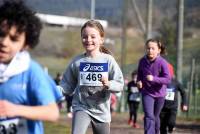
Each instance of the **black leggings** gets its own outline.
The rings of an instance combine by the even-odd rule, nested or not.
[[[134,123],[138,122],[137,121],[137,113],[139,105],[139,102],[135,101],[130,101],[128,102],[129,106],[129,120],[133,120]]]
[[[160,128],[160,134],[167,134],[167,130],[169,132],[172,132],[174,127],[175,127],[176,121],[177,110],[176,108],[172,109],[163,108],[160,114],[160,121],[161,125]]]

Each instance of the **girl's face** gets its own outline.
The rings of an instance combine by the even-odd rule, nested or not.
[[[22,50],[25,46],[24,47],[25,41],[25,33],[20,33],[20,34],[15,30],[17,30],[15,26],[12,26],[9,30],[8,32],[4,32],[1,28],[0,31],[0,63],[9,63],[16,54],[18,52]]]
[[[96,29],[92,27],[88,27],[88,26],[84,28],[82,32],[82,37],[81,35],[83,47],[85,48],[86,52],[92,53],[95,52],[99,52],[99,49],[100,47],[103,43],[103,39],[100,35],[99,31]]]
[[[137,75],[136,74],[132,76],[132,79],[135,83],[137,80]]]
[[[161,50],[158,46],[159,45],[155,42],[149,42],[146,46],[146,54],[149,60],[153,61],[156,57],[160,54]]]

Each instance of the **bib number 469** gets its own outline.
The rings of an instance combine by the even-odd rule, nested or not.
[[[86,77],[87,80],[90,81],[94,81],[99,80],[100,81],[102,77],[102,74],[89,73]]]

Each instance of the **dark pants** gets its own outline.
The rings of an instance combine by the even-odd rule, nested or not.
[[[65,98],[67,103],[65,104],[67,104],[66,107],[67,107],[67,111],[68,113],[73,111],[71,111],[72,101],[73,97],[71,96],[65,95]]]
[[[128,102],[129,106],[129,120],[133,120],[133,123],[136,123],[137,121],[137,113],[139,105],[139,102],[137,101],[130,101]]]
[[[159,116],[162,108],[164,104],[165,98],[163,97],[153,97],[149,95],[145,94],[142,94],[142,101],[144,113],[144,128],[145,134],[159,134],[160,128],[160,118]]]
[[[167,130],[169,132],[172,132],[174,127],[175,127],[176,121],[177,109],[175,108],[171,109],[165,108],[163,108],[160,114],[160,120],[161,124],[160,129],[160,134],[167,134]]]

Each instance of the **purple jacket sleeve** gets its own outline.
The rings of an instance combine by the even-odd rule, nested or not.
[[[158,76],[154,76],[152,83],[153,81],[153,83],[162,84],[169,84],[171,80],[170,77],[169,71],[168,68],[167,63],[164,59],[163,62],[161,65],[160,75]]]

